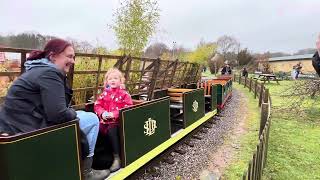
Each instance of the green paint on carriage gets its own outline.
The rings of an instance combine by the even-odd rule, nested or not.
[[[197,89],[195,90],[191,90],[193,91],[183,93],[183,98],[184,108],[183,112],[184,120],[184,128],[185,128],[192,124],[201,118],[205,115],[205,105],[204,90],[202,89]]]
[[[125,167],[170,138],[171,134],[170,125],[170,111],[169,107],[170,101],[168,97],[154,100],[128,108],[124,109],[120,111],[121,115],[121,128],[122,134],[121,139],[122,143],[122,166]]]
[[[59,125],[57,128],[48,128],[48,130],[41,130],[34,132],[20,135],[16,138],[0,138],[0,179],[7,180],[26,180],[24,179],[41,180],[74,179],[81,179],[79,152],[78,142],[77,125],[75,121],[64,126]]]
[[[221,105],[224,99],[223,92],[223,86],[221,84],[217,84],[217,104],[220,105]]]
[[[211,111],[213,111],[217,109],[217,99],[218,93],[217,95],[218,91],[217,93],[218,88],[217,85],[212,85],[211,88]]]
[[[154,95],[153,99],[157,99],[162,98],[167,96],[168,90],[166,89],[158,89],[160,90],[156,90],[154,91]]]

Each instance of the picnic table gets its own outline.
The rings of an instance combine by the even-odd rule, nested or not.
[[[258,80],[259,79],[265,83],[267,80],[269,84],[270,82],[270,80],[276,81],[278,85],[279,83],[279,82],[277,78],[276,79],[276,75],[272,74],[259,74]]]

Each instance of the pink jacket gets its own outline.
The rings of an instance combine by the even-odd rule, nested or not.
[[[100,131],[105,134],[107,133],[108,129],[117,125],[119,125],[119,110],[125,107],[131,106],[133,104],[132,101],[131,96],[124,90],[120,88],[113,88],[107,87],[109,88],[105,88],[96,101],[94,105],[94,110],[95,112],[98,116],[100,120]],[[102,113],[106,111],[114,113],[113,114],[114,118],[104,121],[102,119]]]

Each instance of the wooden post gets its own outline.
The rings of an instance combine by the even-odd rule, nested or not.
[[[96,81],[95,88],[93,94],[93,99],[95,102],[97,94],[98,93],[99,83],[99,79],[101,72],[102,58],[102,56],[99,56],[98,69],[97,75],[96,77]]]
[[[242,177],[243,180],[246,180],[247,178],[247,172],[245,170]]]
[[[20,64],[21,62],[20,66],[21,68],[20,75],[25,72],[25,68],[24,64],[26,61],[26,52],[22,52],[21,55],[21,60]]]
[[[265,139],[266,131],[268,129],[264,128],[266,129],[263,131],[261,138],[260,136],[261,147],[262,145],[261,154],[261,168],[260,179],[262,179],[263,170],[264,168],[264,164],[266,159],[265,159],[266,143]]]
[[[148,101],[153,99],[154,91],[154,90],[156,86],[156,82],[157,76],[159,72],[160,64],[160,58],[158,58],[154,61],[157,63],[155,63],[153,72],[151,81],[150,86],[148,90],[148,94],[147,99]]]
[[[254,97],[256,100],[257,94],[257,90],[258,80],[256,78],[254,88]]]
[[[251,175],[253,180],[255,180],[255,176],[256,164],[256,151],[253,155],[253,159],[252,170],[251,174],[252,173]]]
[[[264,168],[266,166],[267,162],[267,156],[268,148],[269,134],[271,123],[270,119],[268,122],[267,120],[266,127],[266,137],[265,146],[266,144],[265,151],[265,159]]]
[[[260,171],[261,163],[260,159],[261,161],[260,156],[260,152],[261,146],[260,148],[261,143],[260,142],[257,146],[256,153],[257,151],[257,159],[256,157],[257,161],[256,164],[257,166],[256,171],[256,175],[255,179],[259,179]]]
[[[128,82],[129,80],[129,75],[131,68],[132,59],[130,55],[129,54],[128,58],[125,71],[124,70],[125,81]],[[123,67],[123,64],[122,65]]]
[[[251,76],[249,83],[249,92],[251,92],[252,88],[252,78]]]
[[[67,74],[67,82],[69,86],[69,88],[73,89],[73,85],[74,73],[74,63],[70,68],[68,73]]]
[[[244,83],[244,87],[248,86],[247,85],[247,77],[245,77],[244,81],[245,79]]]
[[[263,98],[262,100],[263,96],[264,84],[261,84],[260,88],[259,99],[259,107],[261,107],[262,102]]]
[[[177,58],[174,62],[173,71],[172,69],[171,78],[169,83],[169,87],[171,87],[173,84],[174,77],[176,76],[176,71],[178,63],[178,59]]]
[[[268,110],[269,104],[267,103],[262,103],[261,108],[261,115],[260,124],[259,137],[260,137],[265,126],[268,118]]]
[[[241,75],[239,75],[239,84],[241,84]]]
[[[249,161],[248,171],[247,175],[248,173],[248,180],[252,180],[252,161]]]
[[[264,101],[262,102],[267,103],[268,103],[269,95],[269,89],[266,88],[265,90],[264,97]]]

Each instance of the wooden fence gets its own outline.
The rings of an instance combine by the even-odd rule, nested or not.
[[[129,55],[120,56],[114,55],[86,54],[87,53],[76,53],[75,63],[68,74],[68,85],[72,88],[74,93],[73,100],[75,109],[81,108],[93,97],[92,101],[103,88],[103,83],[104,75],[110,67],[116,67],[122,71],[126,80],[125,85],[130,94],[135,95],[143,94],[147,97],[147,101],[153,99],[153,92],[158,89],[162,89],[174,86],[179,86],[183,84],[194,83],[198,82],[201,77],[201,67],[199,64],[176,60],[162,60],[159,58],[153,58],[133,57]],[[25,71],[24,64],[31,49],[25,49],[1,47],[0,52],[14,53],[18,55],[18,62],[20,67],[16,70],[0,70],[0,77],[6,77],[10,78],[8,85],[1,85],[7,88],[13,80]],[[0,104],[3,102],[6,92],[0,92]],[[0,90],[5,91],[4,87],[0,87]]]
[[[269,92],[269,89],[265,88],[264,83],[259,83],[257,79],[249,78],[241,76],[234,74],[234,82],[237,82],[247,88],[254,94],[254,98],[259,98],[258,104],[261,109],[261,114],[259,134],[258,138],[259,142],[256,147],[256,151],[253,154],[251,159],[248,164],[248,168],[243,174],[243,180],[259,180],[262,178],[263,170],[266,164],[267,160],[267,155],[269,138],[269,134],[271,123],[271,100]]]

